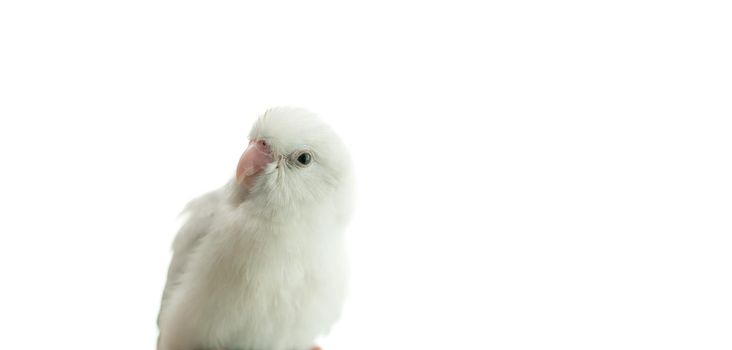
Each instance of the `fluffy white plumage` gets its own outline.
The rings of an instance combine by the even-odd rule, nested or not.
[[[336,134],[313,114],[304,110],[291,108],[274,108],[262,115],[251,130],[250,139],[264,143],[273,158],[249,182],[236,178],[221,188],[194,200],[186,208],[187,220],[173,242],[174,255],[170,265],[159,317],[160,336],[158,350],[231,349],[303,350],[312,348],[317,337],[326,333],[339,316],[347,285],[347,262],[344,248],[343,233],[351,212],[352,174],[348,152]],[[304,166],[297,157],[307,152],[311,157],[310,162]],[[243,177],[251,175],[248,170]]]

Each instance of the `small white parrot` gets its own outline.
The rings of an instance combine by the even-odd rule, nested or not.
[[[327,333],[339,316],[346,293],[348,273],[343,234],[351,214],[353,181],[349,152],[335,133],[311,112],[293,108],[274,108],[261,115],[249,133],[249,145],[239,160],[234,179],[222,187],[190,202],[184,212],[189,216],[173,242],[173,253],[158,319],[160,332],[158,350],[240,349],[245,350],[301,350],[316,349],[316,338]]]

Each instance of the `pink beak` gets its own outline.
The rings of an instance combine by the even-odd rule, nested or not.
[[[242,184],[247,188],[251,187],[257,174],[258,174],[270,163],[274,161],[270,148],[265,141],[259,140],[252,140],[247,148],[242,155],[239,161],[236,172],[236,178],[238,183]]]

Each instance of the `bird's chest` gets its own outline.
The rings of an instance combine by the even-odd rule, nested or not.
[[[346,271],[343,251],[336,245],[315,240],[305,242],[294,237],[268,237],[256,234],[228,237],[222,236],[209,242],[213,258],[209,262],[207,282],[211,287],[206,297],[213,315],[211,327],[218,334],[214,337],[227,344],[257,346],[248,341],[265,339],[292,342],[304,341],[325,331],[337,319],[345,293]]]
[[[218,298],[231,300],[228,304],[236,306],[239,312],[270,317],[280,314],[284,317],[292,317],[293,310],[303,310],[324,305],[332,296],[324,295],[340,290],[345,281],[343,255],[338,246],[316,239],[317,232],[258,232],[221,238],[217,244],[215,257],[210,266],[211,284],[219,286]]]
[[[309,278],[318,271],[317,262],[311,249],[279,237],[269,236],[265,233],[245,235],[224,240],[217,248],[216,258],[211,264],[211,276],[219,280],[215,281],[230,293],[240,295],[248,301],[257,298],[265,298],[274,299],[291,290],[303,288]]]

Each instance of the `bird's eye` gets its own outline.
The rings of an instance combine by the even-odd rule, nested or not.
[[[307,165],[311,162],[312,158],[311,154],[307,152],[302,152],[297,158],[297,162],[301,165]]]

